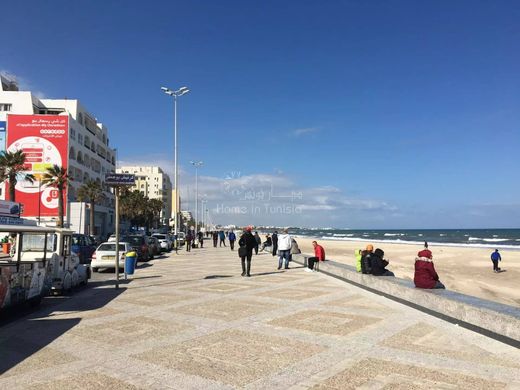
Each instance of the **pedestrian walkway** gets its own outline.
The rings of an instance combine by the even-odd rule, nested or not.
[[[0,328],[0,389],[295,389],[402,388],[485,389],[520,388],[520,351],[512,347],[319,273],[307,273],[297,264],[289,270],[277,270],[277,260],[267,253],[253,257],[252,278],[242,277],[239,257],[228,248],[209,247],[154,260],[137,270],[132,280],[116,291],[112,285],[101,283],[77,294],[62,304],[43,308],[34,314]]]

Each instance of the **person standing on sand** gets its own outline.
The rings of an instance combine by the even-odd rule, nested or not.
[[[217,231],[213,231],[212,233],[213,245],[216,249],[217,246],[218,240],[218,233]]]
[[[278,236],[277,231],[275,231],[272,236],[272,256],[276,256],[277,255],[278,245]]]
[[[491,254],[491,259],[493,263],[493,269],[495,273],[499,273],[501,270],[501,269],[498,265],[501,260],[501,256],[498,249],[494,249],[496,250]]]
[[[414,284],[417,288],[430,289],[445,289],[445,286],[439,281],[439,277],[435,269],[432,259],[432,252],[428,248],[427,241],[424,244],[424,249],[419,252],[415,260]]]
[[[230,244],[230,247],[233,252],[234,249],[234,245],[236,240],[236,236],[233,230],[232,229],[228,235],[228,239]]]
[[[279,271],[282,267],[283,262],[285,258],[285,269],[289,269],[290,254],[292,239],[288,233],[288,229],[284,229],[282,234],[278,238],[278,249],[280,253],[279,257],[278,269]]]
[[[252,252],[256,245],[256,241],[254,237],[251,232],[253,228],[247,227],[241,237],[239,241],[239,248],[238,253],[241,260],[242,272],[241,276],[245,276],[250,277],[251,263],[252,256]]]

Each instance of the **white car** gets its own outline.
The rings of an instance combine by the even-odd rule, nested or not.
[[[152,233],[152,237],[154,237],[159,241],[160,245],[162,251],[169,251],[171,250],[173,245],[172,242],[167,234],[154,233],[153,235]]]
[[[105,242],[100,245],[92,255],[91,267],[93,272],[97,272],[99,268],[115,268],[116,244],[115,242]],[[120,254],[119,267],[120,269],[124,269],[126,253],[132,251],[131,245],[126,242],[119,242],[119,256]]]

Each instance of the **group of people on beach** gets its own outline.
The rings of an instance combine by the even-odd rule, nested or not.
[[[440,282],[439,277],[435,269],[433,261],[433,254],[428,248],[428,243],[425,241],[423,250],[419,251],[415,260],[414,283],[417,288],[432,289],[445,289],[444,284]],[[356,263],[356,270],[361,273],[366,274],[371,274],[377,276],[395,276],[394,273],[386,269],[389,264],[388,260],[384,259],[384,251],[378,248],[374,250],[373,245],[369,244],[364,251],[360,249],[355,251]]]

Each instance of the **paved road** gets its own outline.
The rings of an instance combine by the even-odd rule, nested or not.
[[[47,305],[0,328],[0,389],[107,389],[227,389],[236,388],[267,389],[422,388],[469,389],[520,388],[520,351],[511,347],[318,273],[307,273],[297,266],[287,271],[277,271],[274,258],[266,253],[253,259],[253,277],[241,277],[238,256],[227,248],[204,248],[152,261],[138,270],[133,279],[116,291],[107,279],[94,281],[90,287],[54,305]]]

